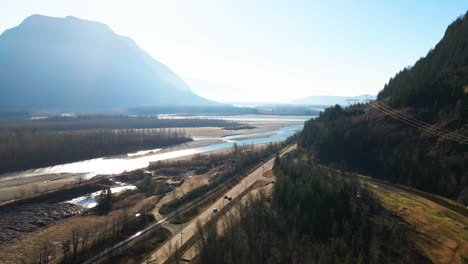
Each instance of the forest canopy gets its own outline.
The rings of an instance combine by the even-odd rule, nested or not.
[[[443,109],[456,107],[456,110],[460,117],[466,121],[468,117],[468,93],[466,92],[468,85],[468,12],[460,17],[448,27],[442,39],[434,48],[430,50],[426,56],[420,59],[411,67],[407,67],[391,78],[384,88],[378,95],[379,100],[388,99],[393,106],[398,107],[426,107],[432,109],[436,113]]]

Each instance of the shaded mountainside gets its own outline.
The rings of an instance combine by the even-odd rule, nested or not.
[[[461,203],[468,204],[468,144],[462,140],[450,140],[445,137],[418,128],[413,124],[396,119],[388,115],[389,112],[382,111],[369,105],[356,105],[348,108],[337,106],[326,109],[318,118],[307,122],[300,137],[300,146],[311,151],[315,159],[327,164],[331,164],[370,175],[374,177],[409,186],[433,193],[456,199]],[[468,94],[464,91],[468,85],[468,16],[464,15],[448,27],[444,37],[426,57],[421,59],[412,68],[407,68],[393,77],[379,94],[376,105],[386,104],[392,106],[391,113],[402,113],[432,125],[432,129],[436,127],[458,135],[462,138],[468,138],[467,113]]]
[[[455,105],[455,113],[461,116],[466,122],[468,115],[468,13],[466,13],[451,24],[447,29],[441,41],[424,57],[417,61],[413,67],[408,67],[398,73],[395,77],[391,78],[384,88],[378,95],[378,100],[388,100],[392,106],[399,107],[408,107],[427,108],[428,112],[432,112],[431,118],[437,118],[437,114],[441,114],[445,111],[452,111]]]
[[[73,17],[58,18],[34,15],[25,19],[19,26],[5,31],[0,37],[0,108],[21,109],[52,109],[78,111],[85,110],[119,109],[143,105],[202,105],[215,103],[194,94],[185,82],[167,67],[154,59],[140,48],[131,39],[117,35],[106,25]]]

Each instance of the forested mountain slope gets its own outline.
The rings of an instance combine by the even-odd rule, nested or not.
[[[448,133],[463,139],[468,139],[467,115],[468,99],[468,15],[465,14],[450,25],[443,38],[427,56],[419,60],[413,67],[405,69],[392,78],[378,96],[377,104],[389,105],[391,110],[387,111],[367,105],[357,105],[346,108],[335,106],[324,111],[317,119],[306,122],[304,129],[300,136],[299,145],[311,152],[316,160],[371,175],[371,176],[453,198],[466,205],[468,201],[468,141],[448,139]],[[404,114],[428,124],[429,129],[421,129],[413,123],[392,117],[389,113],[394,116]],[[432,133],[436,128],[442,129],[446,134]]]
[[[392,106],[399,107],[408,107],[425,108],[432,112],[431,118],[437,118],[437,114],[441,114],[445,111],[452,111],[455,105],[454,114],[458,114],[466,122],[468,115],[468,13],[466,13],[451,24],[447,29],[442,39],[435,47],[428,52],[427,56],[422,58],[415,63],[413,67],[408,67],[401,71],[392,78],[389,81],[378,95],[378,100],[388,100]]]

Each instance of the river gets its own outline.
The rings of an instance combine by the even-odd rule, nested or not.
[[[236,142],[240,146],[244,145],[277,142],[284,140],[298,131],[302,129],[303,125],[292,125],[273,131],[269,131],[256,133],[210,138],[197,137],[193,139],[197,141],[206,140],[213,140],[222,141],[222,143],[217,143],[201,147],[197,147],[179,150],[170,151],[162,153],[158,153],[161,149],[145,150],[125,155],[92,159],[35,169],[11,173],[0,175],[0,181],[54,174],[76,174],[76,180],[87,180],[99,175],[113,175],[146,167],[151,162],[201,153],[228,148],[232,147]]]
[[[96,206],[98,201],[98,197],[99,197],[102,191],[102,190],[75,198],[66,202],[74,204],[79,205],[86,208],[92,208]],[[127,190],[132,190],[136,189],[136,186],[132,185],[126,185],[122,183],[116,181],[116,185],[110,188],[112,194],[120,193]]]

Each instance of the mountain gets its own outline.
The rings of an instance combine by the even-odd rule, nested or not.
[[[427,55],[416,62],[414,66],[405,68],[389,81],[378,95],[378,99],[369,105],[357,105],[346,108],[336,106],[328,108],[317,118],[306,122],[300,137],[299,147],[314,152],[314,158],[323,163],[332,164],[388,181],[408,186],[456,200],[464,206],[468,206],[468,161],[467,157],[468,135],[468,13],[449,25],[442,39]]]
[[[416,62],[414,66],[405,68],[389,80],[382,91],[378,95],[378,99],[386,101],[394,107],[405,107],[428,108],[434,113],[433,117],[437,118],[437,114],[441,112],[452,111],[455,105],[456,113],[466,120],[468,120],[468,12],[456,20],[449,26],[440,42],[423,57]]]
[[[339,104],[339,105],[344,106],[348,105],[347,99],[358,100],[359,102],[363,102],[369,99],[374,100],[375,100],[376,97],[372,95],[361,95],[359,96],[348,96],[350,97],[344,96],[311,96],[303,98],[297,99],[291,102],[292,104],[305,105],[325,105],[327,106]]]
[[[85,110],[119,109],[145,105],[210,105],[217,104],[195,94],[181,78],[166,66],[154,59],[129,38],[117,35],[106,25],[73,17],[58,18],[39,15],[34,15],[25,19],[19,26],[5,31],[0,38],[0,109],[52,109],[80,111]]]

